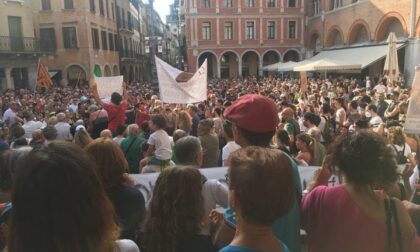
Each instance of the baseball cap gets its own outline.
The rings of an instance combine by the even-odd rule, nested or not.
[[[241,128],[252,132],[261,133],[269,132],[275,130],[279,122],[278,113],[276,105],[272,100],[264,96],[252,94],[242,96],[235,101],[232,105],[227,108],[224,113],[224,117],[232,122]]]

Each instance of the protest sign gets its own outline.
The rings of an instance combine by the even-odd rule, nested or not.
[[[177,77],[185,73],[171,66],[157,57],[155,57],[156,61],[156,65],[159,83],[160,100],[165,103],[180,104],[197,103],[203,101],[207,99],[207,59],[192,77],[184,82],[177,82]]]
[[[123,93],[123,76],[113,76],[111,77],[95,77],[95,81],[97,85],[97,88],[99,96],[102,99],[110,98],[113,92],[116,92],[122,95]]]

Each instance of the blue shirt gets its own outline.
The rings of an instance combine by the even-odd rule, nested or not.
[[[283,217],[278,219],[274,222],[272,226],[273,232],[278,239],[284,242],[291,251],[296,252],[301,252],[300,235],[300,211],[299,207],[300,195],[302,195],[302,189],[301,184],[300,177],[296,163],[286,153],[285,155],[289,158],[292,167],[296,192],[298,195],[291,210]],[[229,206],[224,215],[226,222],[234,227],[236,226],[236,222],[233,211]],[[236,249],[231,251],[237,251]],[[244,251],[249,251],[247,250],[241,250]]]
[[[257,250],[248,248],[239,246],[233,246],[229,245],[220,250],[219,252],[260,252]],[[286,245],[280,241],[279,241],[283,246],[283,252],[290,252],[290,251]],[[277,251],[272,251],[275,252]]]

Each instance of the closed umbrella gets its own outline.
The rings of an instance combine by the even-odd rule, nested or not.
[[[398,59],[397,48],[396,43],[397,45],[397,40],[396,36],[394,32],[389,33],[388,42],[388,51],[386,57],[384,69],[383,73],[387,78],[389,83],[390,82],[397,81],[400,71],[399,73]]]

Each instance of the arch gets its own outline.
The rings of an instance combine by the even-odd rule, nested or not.
[[[259,74],[259,70],[261,59],[261,55],[255,50],[250,49],[243,52],[243,53],[241,57],[242,61],[242,76],[258,76]]]
[[[218,58],[216,54],[212,51],[207,50],[202,52],[201,52],[197,58],[197,68],[195,69],[198,69],[205,60],[206,58],[208,62],[208,76],[212,78],[218,77],[217,76],[219,63],[218,62]]]
[[[314,32],[309,38],[310,38],[309,40],[308,49],[311,49],[315,51],[316,52],[320,51],[322,49],[321,38],[321,37],[318,32]]]
[[[119,69],[117,65],[114,65],[113,70],[113,75],[116,76],[120,75]]]
[[[281,61],[282,56],[280,52],[278,50],[274,49],[269,49],[262,53],[263,66],[271,64],[277,63],[280,61]],[[275,58],[275,62],[271,62],[273,61],[273,57]]]
[[[390,12],[386,14],[385,14],[378,23],[378,25],[375,32],[375,40],[378,41],[382,41],[387,39],[390,32],[395,32],[397,37],[397,38],[402,37],[407,37],[408,35],[408,31],[407,24],[403,16],[402,16],[397,12]]]
[[[110,66],[109,65],[105,65],[104,70],[104,75],[107,77],[112,76],[112,72]]]
[[[241,55],[235,51],[233,50],[227,49],[229,50],[225,50],[220,54],[218,60],[219,58],[219,62],[222,58],[222,56],[226,53],[230,52],[234,54],[235,54],[238,59],[241,58]]]
[[[301,54],[295,49],[290,49],[285,52],[283,57],[283,61],[286,62],[292,61],[297,62],[301,60]]]
[[[230,50],[226,50],[220,55],[220,59],[219,60],[220,64],[221,78],[237,78],[238,76],[239,62],[240,59],[238,55],[235,51]]]
[[[360,19],[353,22],[353,23],[349,29],[348,35],[348,40],[347,44],[352,45],[350,44],[355,44],[370,41],[371,37],[370,28],[368,24],[365,20]]]
[[[93,71],[95,76],[98,77],[102,77],[103,75],[101,67],[97,64],[94,65],[94,69]]]
[[[81,81],[85,82],[87,79],[86,70],[82,65],[78,64],[71,64],[67,66],[66,66],[64,71],[69,85],[74,86],[76,85],[78,81],[81,82]]]
[[[325,46],[328,47],[339,46],[344,45],[344,34],[341,29],[337,26],[332,26],[329,30],[327,34],[327,36]]]

